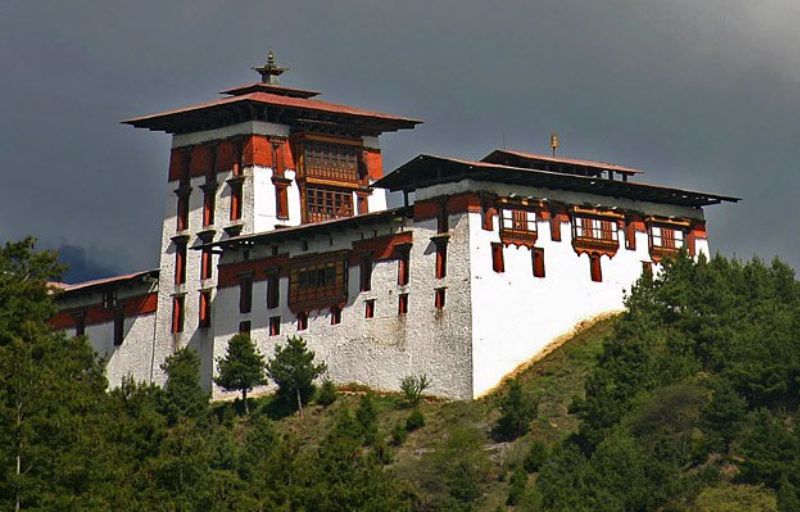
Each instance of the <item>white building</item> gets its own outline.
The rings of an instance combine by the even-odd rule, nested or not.
[[[623,307],[623,292],[663,258],[683,248],[691,254],[709,253],[702,207],[738,199],[633,182],[638,171],[611,164],[498,150],[478,162],[422,155],[383,177],[378,136],[384,132],[412,128],[420,121],[318,101],[315,93],[278,86],[275,78],[284,71],[271,59],[258,70],[263,81],[231,89],[222,100],[127,121],[131,125],[173,134],[159,270],[69,286],[61,296],[62,312],[52,321],[56,327],[87,334],[94,347],[107,358],[110,383],[117,386],[124,375],[162,384],[161,362],[176,349],[187,345],[197,349],[203,362],[203,381],[218,397],[223,393],[211,385],[217,359],[225,353],[228,340],[238,332],[249,332],[265,355],[290,335],[302,335],[320,359],[327,361],[330,377],[340,383],[355,382],[386,390],[397,389],[402,376],[425,373],[433,379],[432,392],[446,397],[467,398],[483,395],[505,376],[582,321]],[[385,190],[402,191],[406,206],[386,210]]]

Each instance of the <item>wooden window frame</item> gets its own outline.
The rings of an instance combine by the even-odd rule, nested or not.
[[[181,240],[176,242],[175,264],[174,285],[181,285],[186,282],[187,244],[185,241]]]
[[[353,202],[353,194],[352,190],[326,186],[306,185],[303,193],[305,201],[304,223],[320,222],[334,219],[351,217],[354,215]]]
[[[211,226],[214,224],[216,196],[216,192],[214,188],[207,188],[204,190],[203,201],[203,206],[202,223],[203,227]]]
[[[365,306],[365,318],[368,319],[374,318],[375,308],[375,299],[364,300]]]
[[[435,289],[435,296],[434,305],[436,309],[440,311],[444,309],[445,305],[446,289],[444,288]]]
[[[288,179],[277,177],[273,177],[273,183],[275,188],[276,206],[276,218],[280,220],[289,220],[288,194],[288,189],[290,181]]]
[[[268,309],[274,309],[279,307],[280,299],[280,277],[277,272],[273,272],[267,276],[267,298],[266,300]]]
[[[399,254],[398,255],[398,265],[397,284],[400,286],[407,286],[410,280],[410,247],[398,247]]]
[[[120,346],[124,340],[124,324],[125,316],[123,307],[118,307],[114,313],[113,326],[113,345],[116,347]]]
[[[269,332],[269,336],[279,336],[281,329],[280,330],[281,324],[281,316],[274,316],[269,318],[269,322],[268,326]]]
[[[246,321],[241,321],[239,324],[238,333],[250,337],[252,329],[252,322],[249,320],[244,320]]]
[[[372,257],[367,255],[365,255],[360,262],[359,267],[359,279],[360,291],[363,292],[371,291],[371,286],[373,266]]]
[[[242,181],[234,181],[230,183],[231,192],[230,209],[230,220],[233,222],[240,221],[242,217],[243,189],[243,185]]]
[[[398,295],[398,315],[406,315],[408,312],[408,299],[409,293],[403,293]]]
[[[501,273],[505,272],[504,260],[503,249],[503,243],[492,243],[491,246],[492,263],[492,267],[493,271],[497,273]]]
[[[625,246],[627,250],[636,250],[636,230],[634,221],[630,220],[626,220],[625,225]]]
[[[533,273],[534,277],[539,278],[546,278],[545,267],[545,253],[544,248],[535,247],[531,249],[532,261]]]
[[[172,334],[177,334],[183,332],[185,320],[185,296],[182,295],[173,297],[173,305],[171,329]]]
[[[189,194],[182,193],[177,195],[176,216],[176,232],[182,232],[189,229]]]
[[[590,262],[590,275],[591,281],[596,282],[602,282],[603,280],[602,270],[601,255],[599,254],[589,254]]]
[[[205,280],[213,278],[213,254],[211,248],[205,247],[201,251],[201,255],[200,276],[201,280]]]
[[[562,241],[561,219],[560,219],[558,214],[551,213],[550,221],[551,241],[558,242]]]
[[[203,329],[211,327],[211,290],[201,290],[199,294],[198,321],[198,327]]]
[[[435,263],[435,279],[443,279],[446,277],[447,269],[447,243],[443,242],[436,245],[436,252],[435,254],[436,258]]]

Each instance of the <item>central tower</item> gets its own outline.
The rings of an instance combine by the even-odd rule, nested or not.
[[[172,134],[161,248],[158,304],[152,358],[149,363],[156,383],[164,383],[160,364],[179,347],[192,346],[201,356],[203,382],[209,382],[213,364],[212,307],[217,288],[216,256],[210,248],[192,252],[192,247],[242,235],[363,214],[386,209],[385,192],[373,189],[372,183],[384,175],[378,137],[386,132],[412,128],[421,121],[318,100],[317,92],[281,86],[278,77],[289,69],[279,66],[271,49],[264,65],[255,68],[262,80],[222,91],[223,99],[123,121],[133,126]]]

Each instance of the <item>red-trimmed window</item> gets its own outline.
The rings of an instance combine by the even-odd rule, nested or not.
[[[215,190],[210,188],[204,191],[203,204],[203,226],[206,227],[214,224],[215,196]]]
[[[181,241],[182,242],[176,242],[176,253],[174,282],[177,286],[186,282],[186,268],[187,248],[186,243]]]
[[[598,254],[590,254],[590,272],[591,280],[595,282],[602,282],[602,277],[601,256]]]
[[[561,228],[561,221],[558,214],[552,213],[550,219],[551,241],[562,241]]]
[[[657,248],[677,250],[684,246],[684,232],[679,229],[670,228],[662,226],[654,225],[650,227],[651,237],[653,247]]]
[[[114,316],[114,321],[113,340],[114,346],[119,346],[123,343],[124,335],[124,309],[121,307],[115,311]]]
[[[636,233],[635,224],[632,220],[627,220],[625,226],[625,243],[626,249],[631,250],[636,250]]]
[[[297,331],[303,331],[307,330],[308,326],[308,315],[306,312],[302,311],[297,313],[296,317],[297,321]]]
[[[184,326],[184,312],[185,296],[175,296],[173,299],[173,303],[172,320],[171,331],[173,334],[183,332]]]
[[[249,337],[251,333],[251,321],[247,320],[249,321],[243,321],[239,323],[239,327],[238,332]]]
[[[532,233],[536,233],[537,229],[535,212],[516,209],[502,209],[502,221],[501,226],[503,231],[508,231]]]
[[[337,306],[333,306],[330,310],[331,325],[336,325],[341,323],[341,307]]]
[[[240,288],[239,309],[242,314],[250,313],[252,308],[253,278],[249,276],[241,278],[240,283]]]
[[[403,286],[408,284],[410,275],[410,251],[407,249],[402,249],[398,261],[398,285]]]
[[[435,289],[435,308],[438,310],[442,310],[445,305],[445,288]]]
[[[436,250],[435,273],[436,279],[441,279],[445,278],[446,274],[447,266],[447,243],[441,243],[437,245]]]
[[[407,314],[408,310],[408,295],[409,294],[405,293],[398,296],[398,314],[403,315]]]
[[[205,290],[200,292],[199,301],[199,328],[208,328],[211,324],[211,291]]]
[[[281,184],[276,186],[276,217],[281,220],[289,219],[288,198],[288,192],[287,185]]]
[[[200,268],[201,276],[201,280],[210,279],[213,273],[213,255],[210,248],[203,248],[201,252],[201,263]]]
[[[307,187],[306,192],[306,207],[307,211],[306,222],[318,222],[336,218],[349,217],[353,217],[353,203],[352,192],[348,190],[338,190],[319,187]]]
[[[365,318],[369,319],[374,317],[375,305],[375,301],[376,300],[372,299],[370,300],[366,300],[365,303]]]
[[[277,336],[280,334],[281,316],[269,317],[269,336]]]
[[[369,213],[368,196],[359,194],[357,196],[357,211],[359,215],[361,215]]]
[[[241,181],[231,183],[230,221],[237,221],[241,219],[242,215],[242,191],[243,189]]]
[[[494,271],[500,273],[504,272],[503,243],[491,243],[492,263],[492,267]]]
[[[618,241],[618,236],[615,222],[611,221],[585,217],[575,217],[575,222],[574,226],[575,232],[574,234],[576,238],[607,241]]]
[[[545,273],[544,248],[538,248],[534,247],[532,250],[532,259],[533,273],[534,277],[541,278],[545,278]]]
[[[272,309],[277,308],[279,304],[280,288],[280,278],[277,273],[273,273],[267,277],[267,308]]]
[[[189,226],[189,194],[180,194],[177,199],[177,219],[176,230],[179,232],[186,230]]]
[[[360,263],[360,291],[364,292],[371,290],[372,262],[371,257],[365,256]]]
[[[493,223],[493,219],[495,214],[495,210],[492,206],[484,205],[483,210],[482,225],[482,229],[488,231],[492,231],[494,228]]]

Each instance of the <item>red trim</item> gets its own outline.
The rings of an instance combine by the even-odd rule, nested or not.
[[[208,144],[201,144],[192,147],[189,169],[191,177],[201,177],[209,175],[212,169],[214,163],[212,150]]]
[[[412,231],[408,231],[390,235],[386,235],[365,240],[361,240],[353,242],[353,252],[350,259],[350,264],[356,264],[360,262],[364,254],[371,253],[373,261],[389,260],[397,258],[396,250],[398,246],[408,245],[412,244]]]
[[[114,321],[115,315],[115,309],[107,309],[100,303],[80,308],[75,308],[61,311],[52,317],[48,322],[50,326],[57,330],[61,330],[76,327],[76,315],[83,315],[84,319],[85,325],[95,325]],[[122,300],[123,313],[126,318],[141,316],[153,313],[157,310],[158,298],[157,292],[133,297]]]
[[[446,197],[447,210],[449,214],[464,213],[468,212],[479,213],[483,210],[480,196],[475,193],[464,193]],[[432,218],[436,218],[439,212],[439,206],[442,202],[442,197],[432,199],[414,202],[414,220],[418,221]]]
[[[367,169],[367,174],[371,180],[377,180],[383,177],[383,173],[382,158],[380,149],[368,148],[364,148],[363,155],[364,163]]]
[[[287,264],[290,257],[286,254],[239,262],[218,265],[219,274],[217,287],[221,288],[233,286],[238,286],[240,278],[242,274],[251,274],[254,282],[266,280],[273,270],[277,268],[280,276],[288,276]]]

